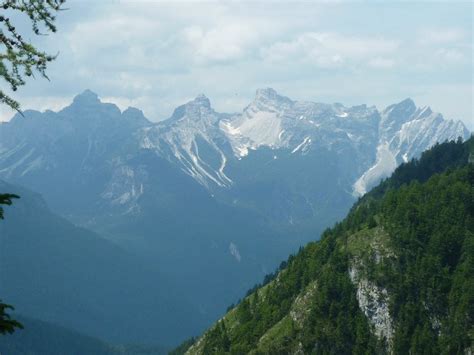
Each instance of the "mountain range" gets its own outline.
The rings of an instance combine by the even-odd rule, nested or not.
[[[138,109],[130,108],[122,112],[115,105],[101,102],[96,94],[88,90],[75,97],[71,105],[58,112],[45,112],[27,111],[0,125],[0,177],[30,186],[47,195],[52,207],[73,218],[84,217],[83,223],[92,223],[99,206],[125,215],[140,213],[140,197],[147,194],[151,167],[139,163],[141,156],[147,154],[170,163],[179,173],[184,173],[207,191],[232,204],[255,208],[259,213],[273,221],[287,223],[311,220],[322,208],[314,208],[315,201],[330,197],[321,193],[307,198],[308,183],[300,180],[299,171],[306,170],[304,175],[312,178],[337,171],[338,177],[330,190],[358,196],[387,176],[402,162],[407,162],[438,142],[469,137],[469,133],[461,121],[445,120],[441,114],[432,112],[429,107],[418,108],[410,98],[381,110],[365,105],[346,107],[341,104],[327,104],[293,101],[268,88],[258,90],[254,100],[240,114],[219,114],[212,107],[208,98],[202,95],[176,109],[170,118],[157,123],[150,123]],[[270,174],[286,196],[269,210],[257,197],[244,196],[261,181],[268,181]],[[64,203],[64,188],[69,194],[77,192],[79,198],[73,203]],[[283,170],[291,163],[295,164],[291,179]],[[313,173],[310,168],[321,164],[326,168]]]
[[[27,249],[35,263],[43,255],[58,255],[58,245],[68,249],[66,255],[75,256],[83,250],[94,250],[94,242],[103,245],[104,255],[102,262],[126,258],[131,273],[143,265],[149,271],[127,276],[138,283],[126,288],[137,290],[134,309],[139,313],[148,307],[138,294],[141,287],[155,287],[156,303],[164,296],[163,289],[173,290],[173,294],[184,296],[162,302],[176,302],[168,309],[187,304],[187,315],[196,321],[185,330],[179,329],[180,315],[161,313],[159,343],[167,345],[203,329],[214,320],[249,287],[275,268],[289,254],[311,240],[317,239],[323,230],[343,217],[357,199],[402,163],[410,161],[438,142],[469,137],[469,132],[460,121],[447,120],[427,107],[418,108],[410,98],[381,110],[364,105],[349,107],[339,104],[294,101],[268,88],[258,90],[253,101],[239,113],[219,113],[213,109],[208,98],[202,95],[175,109],[170,118],[156,123],[151,122],[136,108],[121,110],[113,104],[101,102],[97,95],[88,90],[75,97],[72,104],[57,112],[27,111],[0,125],[0,179],[7,182],[0,186],[8,192],[30,195],[30,190],[40,193],[48,208],[38,207],[26,197],[18,207],[50,211],[37,222],[46,228],[37,232],[27,228],[29,215],[11,218],[11,226],[3,229],[2,238],[19,243],[24,238],[37,238],[11,250],[9,269],[10,278],[2,281],[3,292],[24,307],[28,315],[81,330],[88,317],[107,305],[105,294],[101,308],[90,303],[99,296],[86,292],[80,294],[80,301],[88,312],[76,312],[73,323],[71,310],[42,298],[41,289],[58,281],[50,278],[46,268],[25,264],[37,271],[40,283],[15,281],[22,278],[21,256]],[[48,238],[56,232],[55,223],[46,223],[52,216],[68,224],[68,236],[85,233],[89,236],[49,243]],[[115,328],[99,326],[88,335],[98,335],[109,340],[125,337],[126,324]],[[93,264],[101,271],[104,282],[125,264],[102,268],[100,255],[95,254]],[[155,331],[137,331],[129,340],[149,342]],[[35,305],[20,300],[28,293],[38,295]],[[65,299],[61,291],[54,289],[48,296],[53,300]],[[72,269],[92,274],[95,266],[85,271],[76,266],[86,261],[78,260]],[[54,269],[62,278],[67,279],[70,269]],[[84,290],[94,290],[95,286],[84,276]],[[108,296],[120,292],[117,279]],[[167,325],[174,316],[177,327]],[[115,316],[120,306],[108,310]],[[14,222],[23,226],[15,231]],[[75,246],[79,239],[84,245]],[[151,315],[146,324],[153,323]]]

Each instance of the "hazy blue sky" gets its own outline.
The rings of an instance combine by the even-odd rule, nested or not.
[[[60,56],[49,68],[50,82],[39,79],[20,89],[15,95],[23,103],[23,108],[56,109],[66,105],[74,95],[88,88],[98,93],[103,100],[117,103],[122,109],[130,105],[143,109],[147,117],[156,120],[167,118],[175,107],[200,93],[205,93],[218,111],[240,111],[252,98],[256,89],[269,86],[294,99],[324,102],[341,102],[347,105],[364,103],[382,107],[411,96],[419,106],[428,105],[448,118],[461,119],[473,130],[473,4],[469,2],[343,2],[225,1],[206,2],[120,1],[69,1],[68,10],[59,15],[59,34],[38,38],[30,35],[34,42]],[[0,114],[3,121],[12,115],[3,108]]]

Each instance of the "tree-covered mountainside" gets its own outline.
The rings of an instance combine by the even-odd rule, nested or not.
[[[387,353],[400,354],[462,354],[473,347],[474,335],[473,319],[474,315],[474,179],[474,140],[444,143],[423,154],[419,160],[414,160],[399,167],[392,176],[358,201],[344,220],[324,232],[320,241],[311,243],[289,258],[284,268],[269,282],[252,292],[233,308],[188,349],[187,354],[375,354]]]
[[[17,331],[13,334],[0,337],[0,353],[10,355],[75,355],[162,355],[167,352],[162,348],[156,347],[127,346],[123,345],[112,345],[100,340],[66,328],[51,323],[20,316],[18,317],[26,327],[22,330]]]

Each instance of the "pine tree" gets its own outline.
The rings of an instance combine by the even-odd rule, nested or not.
[[[46,74],[47,64],[56,58],[56,56],[48,54],[38,49],[21,35],[14,23],[14,18],[13,14],[21,14],[28,17],[32,25],[33,32],[37,35],[43,34],[42,29],[48,32],[56,32],[55,19],[55,13],[61,10],[65,0],[4,0],[0,5],[0,42],[1,46],[0,55],[0,78],[6,81],[12,91],[16,91],[18,87],[26,84],[25,77],[29,77],[33,76],[35,71],[39,73],[44,78],[48,79]],[[7,95],[4,91],[0,90],[0,103],[6,105],[15,110],[20,112],[20,104],[11,97]]]

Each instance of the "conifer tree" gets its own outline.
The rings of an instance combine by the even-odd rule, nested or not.
[[[66,0],[4,0],[0,2],[0,78],[6,82],[12,91],[17,91],[18,87],[26,84],[25,77],[32,77],[36,71],[43,77],[47,79],[46,71],[48,63],[55,59],[57,56],[48,54],[38,49],[24,37],[20,33],[14,22],[22,15],[27,16],[31,23],[34,34],[39,35],[44,35],[50,32],[56,32],[55,20],[56,13],[62,9]],[[0,104],[5,104],[16,111],[20,111],[20,104],[6,93],[0,89]]]

